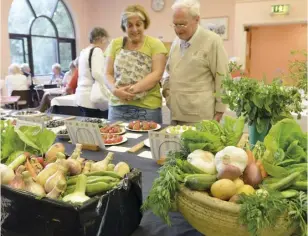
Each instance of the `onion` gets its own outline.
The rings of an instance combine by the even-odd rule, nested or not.
[[[220,179],[225,179],[234,180],[238,178],[242,174],[240,169],[238,167],[231,165],[225,165],[225,167],[218,172],[217,178]]]
[[[255,189],[262,181],[262,177],[261,172],[258,166],[253,162],[247,166],[244,171],[243,175],[243,179],[244,183],[253,186]]]
[[[25,166],[22,165],[17,168],[15,178],[9,183],[10,187],[17,189],[25,189],[25,184],[22,176],[22,172],[25,170]]]
[[[8,184],[14,179],[15,175],[14,171],[10,168],[4,164],[1,164],[0,162],[1,181],[1,184]]]
[[[44,197],[46,194],[43,187],[39,184],[34,182],[29,172],[28,171],[24,171],[22,174],[24,182],[25,182],[25,190],[26,190],[32,193],[41,197]]]

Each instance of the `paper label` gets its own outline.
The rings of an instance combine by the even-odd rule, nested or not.
[[[179,135],[174,134],[162,133],[153,131],[149,131],[148,133],[150,142],[152,157],[156,160],[158,160],[162,158],[162,157],[166,157],[166,154],[170,151],[180,151],[181,149],[180,139]]]
[[[96,145],[103,149],[105,149],[105,148],[98,124],[85,122],[75,121],[65,121],[65,124],[70,138],[73,144],[78,144],[76,143],[85,144]]]

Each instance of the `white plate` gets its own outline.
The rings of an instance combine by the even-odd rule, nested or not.
[[[125,128],[121,127],[121,132],[117,133],[102,133],[101,131],[101,134],[116,134],[120,135],[125,133],[126,132]]]
[[[108,144],[104,143],[106,147],[107,146],[111,146],[118,145],[124,143],[128,140],[126,137],[122,136],[123,138],[123,140],[121,142],[117,143]]]
[[[32,111],[35,113],[27,114],[17,114],[21,111],[15,111],[17,112],[13,112],[11,115],[15,117],[37,117],[45,115],[46,114],[39,112],[41,111]]]
[[[158,123],[157,126],[155,129],[145,130],[134,130],[129,128],[128,125],[124,127],[126,128],[124,129],[134,132],[147,132],[151,130],[151,131],[155,131],[160,129],[161,127],[160,123],[159,125]]]
[[[168,127],[166,130],[167,133],[172,134],[180,134],[186,131],[186,130],[190,130],[188,129],[184,130],[182,125],[181,127],[180,125],[180,129],[176,130],[176,132],[174,133],[171,132],[171,128],[175,127],[177,126],[170,126],[172,127]],[[192,127],[191,130],[196,130],[196,128],[191,126],[189,127]]]
[[[145,139],[147,140],[144,140],[144,145],[150,148],[150,143],[149,139]]]

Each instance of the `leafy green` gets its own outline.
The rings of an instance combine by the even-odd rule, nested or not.
[[[17,129],[16,131],[20,137],[27,145],[32,147],[40,151],[40,154],[43,155],[49,148],[53,143],[55,141],[56,135],[55,133],[47,129],[43,129],[43,131],[40,127],[36,126],[21,126],[18,131]]]
[[[227,146],[236,146],[239,141],[241,138],[243,131],[245,123],[245,121],[243,117],[236,119],[229,116],[225,116],[224,119],[223,129],[224,135],[226,138],[225,142],[224,140],[224,145]]]
[[[276,165],[280,164],[286,160],[291,159],[298,163],[305,162],[307,155],[307,133],[304,133],[298,123],[293,119],[283,119],[271,128],[268,134],[264,140],[264,144],[266,148],[263,159],[272,164]]]
[[[292,118],[291,112],[294,112],[298,114],[298,118],[300,118],[300,112],[302,111],[301,102],[301,96],[297,88],[287,87],[283,86],[280,80],[275,80],[269,85],[262,81],[262,82],[249,78],[243,77],[239,80],[233,79],[226,77],[223,81],[223,86],[224,92],[221,96],[224,103],[229,105],[230,109],[236,112],[237,117],[244,116],[246,123],[247,121],[249,126],[256,122],[256,127],[259,133],[265,130],[268,125],[268,119],[272,125],[284,118]]]
[[[12,153],[15,151],[22,150],[24,150],[25,146],[25,145],[22,141],[17,134],[14,129],[15,127],[9,122],[11,121],[0,121],[1,137],[1,162],[2,162],[7,159],[10,155]]]
[[[22,151],[26,151],[32,154],[44,154],[53,143],[55,141],[56,135],[55,133],[49,130],[45,129],[42,130],[39,126],[23,126],[17,129],[8,121],[1,121],[0,126],[1,124],[1,162],[5,161],[10,162],[14,160],[16,156],[13,152]]]
[[[215,153],[221,150],[227,146],[236,146],[240,139],[242,135],[245,123],[244,118],[234,118],[227,116],[224,119],[223,125],[214,120],[204,120],[200,122],[195,125],[196,130],[188,130],[181,134],[181,138],[183,142],[183,146],[188,149],[189,153],[197,149],[201,149]]]

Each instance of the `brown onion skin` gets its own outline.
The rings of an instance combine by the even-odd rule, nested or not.
[[[253,162],[252,161],[245,169],[243,175],[243,179],[244,183],[250,185],[255,188],[259,187],[258,186],[262,181],[262,177],[261,172],[258,166]]]

